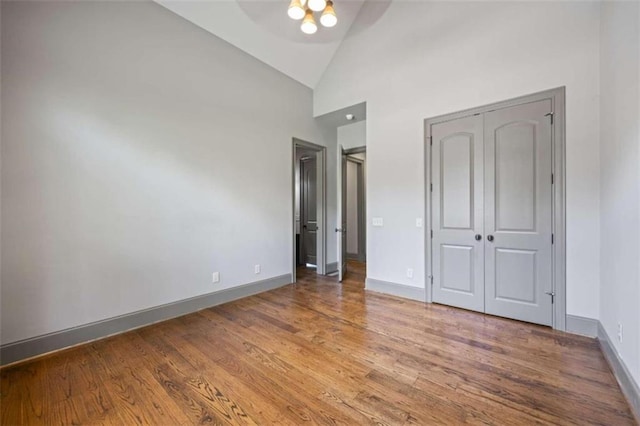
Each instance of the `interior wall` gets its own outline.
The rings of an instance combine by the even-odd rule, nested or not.
[[[152,2],[50,2],[2,2],[1,91],[2,114],[2,231],[1,300],[2,343],[12,342],[243,284],[291,273],[292,245],[292,136],[322,145],[326,143],[312,116],[311,90]],[[335,173],[335,138],[327,166]],[[211,284],[213,271],[220,271],[221,283]],[[329,189],[335,207],[335,183]],[[262,273],[254,274],[254,264],[262,265]]]
[[[601,120],[601,143],[600,147],[601,165],[601,259],[600,320],[618,352],[637,382],[640,382],[640,258],[640,183],[640,2],[603,2],[601,22],[600,110]],[[618,336],[618,324],[622,325],[622,342]]]
[[[366,146],[366,119],[352,124],[341,126],[337,128],[338,142],[345,149],[349,149]]]
[[[599,317],[600,238],[599,209],[599,3],[593,2],[391,2],[383,16],[374,22],[376,2],[367,2],[314,92],[314,114],[319,115],[356,102],[367,101],[367,150],[368,216],[384,218],[384,227],[368,227],[368,277],[416,287],[425,287],[425,229],[416,227],[416,219],[425,217],[424,119],[566,85],[567,259],[567,310],[569,314],[592,318]],[[415,271],[413,279],[406,276],[407,267]]]

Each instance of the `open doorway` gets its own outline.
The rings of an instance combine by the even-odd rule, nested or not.
[[[354,260],[360,262],[366,262],[366,162],[366,147],[345,150],[346,158],[346,192],[346,212],[346,256],[348,260]]]
[[[346,170],[343,174],[343,150],[348,150],[350,155],[359,153],[352,149],[366,146],[366,102],[361,103],[330,112],[316,117],[319,128],[328,147],[329,156],[327,168],[328,193],[327,208],[327,262],[325,275],[337,275],[338,281],[342,282],[343,272],[349,269],[349,263],[357,260],[347,260],[346,242],[347,232],[343,232],[346,227],[346,213],[343,214],[342,207],[346,207],[346,199],[343,203],[343,195],[347,192],[342,190],[343,185],[342,176],[346,176]],[[366,178],[366,164],[361,167],[364,187],[360,194],[365,198]],[[366,221],[358,233],[358,239],[366,237]],[[366,256],[366,243],[363,238],[362,244],[358,244],[358,250],[362,249],[362,254]],[[364,285],[364,279],[366,275],[364,268],[360,268],[360,284]],[[360,211],[364,216],[367,208],[362,206]],[[357,281],[359,277],[350,274],[349,277]],[[367,203],[363,199],[363,204]]]
[[[366,236],[367,232],[366,193],[366,177],[367,173],[366,158],[366,119],[358,122],[338,127],[337,131],[338,155],[337,179],[338,183],[338,228],[336,229],[338,237],[338,281],[343,282],[344,278],[364,279],[366,275]]]
[[[307,274],[311,271],[324,275],[326,270],[326,147],[293,138],[293,208],[294,212],[293,233],[293,261],[292,274],[295,283],[299,272],[303,271]]]
[[[336,231],[339,231],[339,248],[340,258],[339,281],[343,282],[345,278],[364,279],[366,275],[366,146],[345,149],[340,145],[340,156],[341,172],[339,176],[340,209],[341,227]]]

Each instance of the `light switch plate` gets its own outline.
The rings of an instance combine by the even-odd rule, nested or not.
[[[421,228],[423,225],[422,218],[416,218],[416,227]]]
[[[372,220],[372,222],[373,226],[382,227],[383,225],[383,218],[379,217],[374,217]]]

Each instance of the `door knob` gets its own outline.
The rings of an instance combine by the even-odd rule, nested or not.
[[[343,232],[341,228],[337,228],[336,227],[335,232]]]
[[[487,238],[488,241],[492,242],[494,239],[493,235],[488,235]]]
[[[483,238],[482,237],[480,234],[476,234],[475,236],[475,240],[478,241],[479,241]]]

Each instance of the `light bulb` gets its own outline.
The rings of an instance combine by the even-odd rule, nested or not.
[[[319,12],[323,10],[325,8],[326,4],[326,0],[308,0],[308,7],[313,11]]]
[[[314,34],[317,30],[317,26],[314,19],[313,14],[313,12],[309,9],[307,9],[305,13],[305,14],[301,27],[302,32],[306,34]]]
[[[299,20],[303,18],[305,16],[305,12],[303,8],[300,0],[291,0],[291,2],[288,9],[288,16],[293,19],[295,20]]]
[[[334,27],[337,23],[337,17],[335,11],[333,7],[333,2],[330,0],[328,0],[325,8],[320,18],[321,24],[325,27]]]

